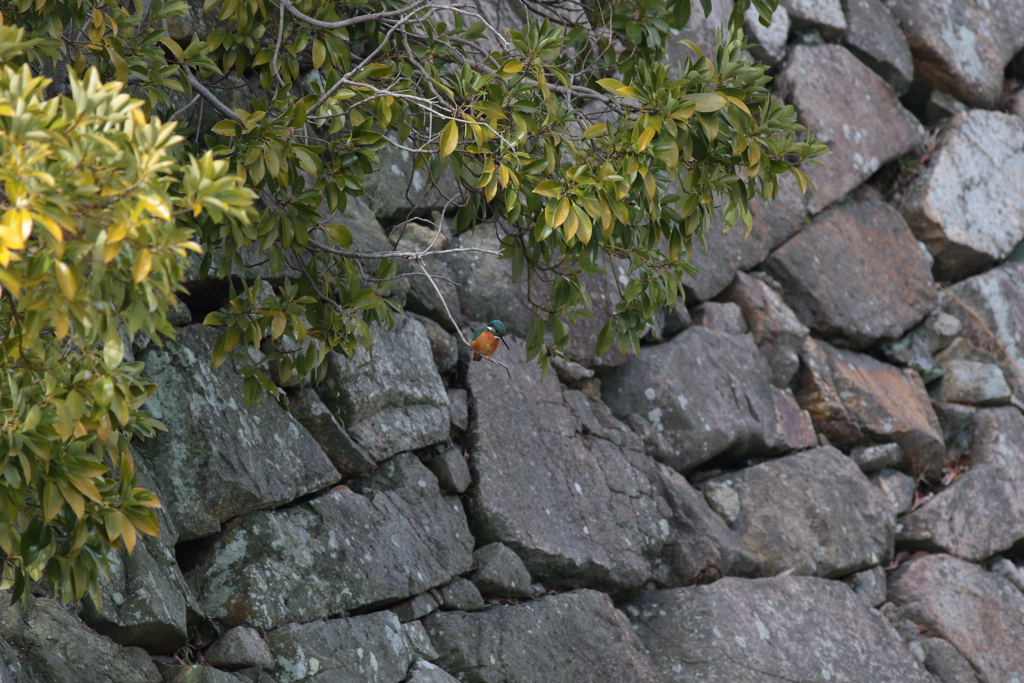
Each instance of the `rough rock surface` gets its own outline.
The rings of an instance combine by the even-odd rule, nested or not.
[[[9,604],[9,597],[5,592],[0,617],[0,650],[5,664],[0,675],[18,683],[44,683],[71,681],[78,683],[160,683],[161,677],[146,652],[138,648],[124,648],[91,630],[76,617],[68,612],[57,602],[44,598],[31,597],[27,608]]]
[[[787,9],[794,29],[815,28],[826,40],[837,40],[847,28],[847,21],[845,17],[841,0],[782,0],[780,4]]]
[[[402,455],[379,467],[370,477],[348,483],[357,493],[336,491],[284,510],[255,512],[234,522],[202,553],[190,575],[199,591],[206,613],[230,626],[242,624],[267,629],[292,621],[305,622],[336,615],[351,609],[409,597],[446,582],[471,568],[473,543],[459,500],[441,496],[434,476],[413,455]]]
[[[424,660],[417,660],[410,668],[408,677],[403,683],[458,683],[458,679],[453,677],[442,669]]]
[[[902,565],[889,576],[888,599],[901,608],[901,614],[927,629],[928,634],[942,637],[954,645],[959,652],[967,658],[983,683],[1008,683],[1014,680],[1024,680],[1024,595],[1003,577],[972,564],[947,555],[931,555]]]
[[[767,205],[753,199],[749,204],[754,219],[750,236],[745,236],[742,223],[724,233],[725,226],[717,216],[707,235],[709,247],[707,251],[697,247],[690,262],[699,271],[696,276],[683,275],[682,281],[688,302],[705,301],[715,297],[730,284],[738,271],[750,269],[762,262],[770,252],[802,229],[806,215],[805,201],[794,178],[788,176],[781,179],[778,197]]]
[[[489,683],[499,681],[506,683],[596,683],[607,681],[628,681],[632,683],[654,683],[658,680],[647,652],[634,634],[626,617],[616,609],[606,595],[590,590],[580,590],[546,597],[518,606],[495,606],[476,613],[444,612],[431,615],[424,622],[432,642],[439,654],[436,664],[466,683]]]
[[[1024,417],[1014,408],[980,409],[975,416],[971,430],[971,469],[929,501],[901,520],[901,525],[897,529],[897,538],[902,546],[949,553],[965,559],[978,561],[1010,548],[1024,540],[1024,498],[1020,495],[1024,487]]]
[[[953,360],[943,364],[944,374],[935,393],[938,401],[954,403],[967,403],[979,405],[995,405],[1008,403],[1012,393],[1001,368],[995,364],[961,360]]]
[[[885,620],[843,583],[818,578],[789,576],[781,578],[750,580],[727,578],[710,585],[668,590],[647,594],[623,606],[643,644],[649,649],[660,678],[665,683],[687,683],[691,681],[727,681],[731,683],[782,683],[790,681],[826,681],[888,683],[933,683]]]
[[[425,463],[437,478],[441,490],[446,493],[457,494],[466,490],[472,483],[472,477],[462,449],[458,447],[453,447],[436,456]]]
[[[818,440],[810,414],[799,406],[791,390],[784,390],[772,385],[772,396],[778,427],[779,439],[785,450],[790,451],[800,450],[818,445]]]
[[[662,433],[671,449],[663,462],[680,471],[685,471],[718,456],[731,459],[773,453],[780,445],[770,382],[771,371],[749,335],[735,335],[713,332],[701,326],[693,326],[665,344],[642,348],[640,355],[631,359],[627,366],[603,380],[603,395],[612,411],[619,415],[640,412]]]
[[[834,448],[823,447],[772,460],[719,477],[718,483],[731,487],[737,494],[741,506],[732,527],[739,534],[745,546],[757,555],[764,573],[770,576],[791,568],[796,573],[833,578],[889,561],[892,555],[894,515],[890,502],[867,478],[850,459]]]
[[[743,311],[735,302],[706,302],[695,307],[693,314],[693,323],[703,326],[712,331],[721,332],[736,335],[747,334],[748,330]]]
[[[204,653],[204,658],[211,666],[230,670],[255,667],[268,669],[273,667],[273,656],[267,644],[255,629],[239,626],[229,630],[209,648]]]
[[[973,110],[955,116],[942,132],[929,165],[916,182],[904,211],[908,223],[916,236],[926,244],[934,257],[936,276],[944,280],[959,280],[1010,254],[1015,245],[1024,238],[1024,119],[1005,113]]]
[[[866,64],[884,78],[896,95],[902,95],[910,86],[914,76],[914,65],[909,45],[896,19],[887,7],[879,0],[842,0],[848,27],[842,37],[843,44]]]
[[[1024,263],[1008,263],[963,281],[948,289],[951,298],[943,305],[945,311],[957,317],[963,325],[963,335],[972,347],[988,353],[1000,362],[1017,398],[1024,399],[1024,377],[1020,374],[1024,366]]]
[[[942,0],[885,0],[887,4],[899,21],[912,50],[916,76],[935,88],[950,93],[960,100],[976,107],[992,108],[1001,94],[1005,68],[1010,60],[1024,45],[1024,6],[1016,2],[993,2],[989,0],[964,0],[957,2]]]
[[[413,170],[413,158],[409,152],[386,146],[376,152],[380,158],[380,172],[367,175],[363,186],[367,201],[379,221],[385,225],[390,225],[413,216],[426,216],[445,207],[449,197],[458,197],[460,191],[450,172],[435,181],[426,169]]]
[[[330,354],[328,371],[323,383],[316,388],[324,402],[344,425],[350,436],[378,462],[404,450],[413,450],[446,441],[449,433],[449,417],[447,393],[435,369],[428,338],[422,324],[414,319],[398,317],[394,329],[385,334],[377,327],[372,351],[359,348],[351,361],[338,353]]]
[[[852,460],[865,472],[870,472],[885,468],[896,468],[904,462],[904,451],[896,442],[872,446],[859,446],[852,449],[849,454]]]
[[[157,392],[146,402],[147,409],[170,428],[145,442],[145,455],[182,541],[219,531],[221,522],[252,510],[276,506],[336,482],[340,477],[324,452],[296,419],[268,399],[246,410],[238,375],[230,360],[215,370],[210,369],[211,352],[219,330],[193,324],[178,331],[177,340],[166,342],[163,350],[152,345],[141,355],[148,377],[159,385]]]
[[[516,362],[508,364],[516,382],[512,385],[503,369],[488,363],[470,363],[467,380],[473,414],[469,436],[470,466],[476,484],[467,496],[467,510],[478,545],[500,540],[523,560],[534,580],[552,588],[594,587],[616,594],[632,594],[651,582],[664,585],[694,582],[702,577],[750,573],[754,568],[753,558],[683,478],[646,456],[640,439],[614,417],[602,403],[577,391],[563,390],[552,374],[543,381],[535,363]],[[522,343],[513,340],[511,356],[522,359]]]
[[[289,624],[268,633],[268,642],[274,658],[274,675],[277,683],[292,683],[311,680],[376,683],[399,683],[404,680],[411,664],[420,657],[431,659],[436,655],[421,624],[417,622],[402,625],[392,612],[384,611],[367,615],[327,620],[306,624]]]
[[[474,551],[473,558],[476,571],[472,577],[473,582],[483,595],[510,598],[523,598],[531,596],[531,576],[520,558],[510,549],[498,541],[484,546]]]
[[[358,443],[354,441],[313,389],[305,388],[290,395],[289,409],[291,413],[303,426],[321,447],[343,479],[368,474],[376,467],[376,462]]]
[[[773,385],[783,388],[787,387],[799,368],[799,353],[809,331],[778,293],[762,280],[741,272],[736,275],[736,280],[720,295],[722,300],[734,302],[741,308],[748,328],[761,353],[767,360],[771,369]]]
[[[808,338],[801,356],[802,366],[795,395],[801,406],[810,413],[818,432],[825,435],[831,443],[844,450],[856,447],[894,442],[902,447],[905,456],[900,468],[935,474],[945,465],[946,450],[939,424],[923,383],[916,371],[897,368],[860,353],[831,347],[827,343]]]
[[[844,580],[858,596],[862,598],[869,606],[876,607],[884,603],[887,599],[886,592],[887,588],[885,572],[882,567],[877,565],[869,569],[855,573]]]
[[[913,478],[897,470],[889,468],[881,468],[870,475],[870,480],[886,497],[890,502],[895,515],[900,515],[909,510],[913,502],[915,491],[917,487]]]
[[[817,213],[867,179],[885,163],[902,155],[923,141],[924,131],[920,124],[900,103],[883,79],[843,47],[835,45],[794,46],[776,83],[784,95],[796,108],[801,122],[831,148],[832,154],[826,159],[824,167],[806,166],[804,170],[817,186],[818,194],[808,196],[808,206],[812,213]]]
[[[784,287],[784,299],[801,321],[822,337],[841,340],[853,348],[865,348],[880,340],[896,339],[921,321],[939,302],[930,269],[930,263],[899,213],[883,201],[850,201],[841,204],[818,215],[807,228],[773,253],[764,267]]]

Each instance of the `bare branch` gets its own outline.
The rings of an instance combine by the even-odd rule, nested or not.
[[[426,256],[433,256],[457,253],[473,252],[501,256],[500,251],[473,247],[464,247],[441,250],[427,250],[416,252],[411,251],[367,252],[353,252],[334,248],[309,238],[308,244],[317,249],[336,255],[351,258],[369,260],[401,259],[417,261]]]
[[[283,3],[280,6],[278,34],[271,65],[272,73],[282,88],[286,86],[279,73],[277,65],[280,52],[282,46],[284,31],[284,19],[285,7]]]
[[[408,13],[425,5],[430,0],[418,0],[407,7],[389,11],[357,16],[335,22],[324,22],[309,16],[298,10],[290,0],[280,0],[282,7],[293,17],[313,27],[328,30],[333,30],[361,23],[380,20]]]
[[[234,121],[241,123],[241,119],[233,110],[220,100],[204,85],[197,79],[189,68],[183,65],[182,68],[186,71],[190,83],[194,89],[222,115]]]

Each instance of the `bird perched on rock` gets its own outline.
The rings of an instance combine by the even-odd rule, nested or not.
[[[479,330],[475,333],[470,344],[474,351],[473,361],[477,361],[485,356],[489,361],[499,346],[499,341],[509,348],[503,338],[506,332],[505,327],[501,320],[495,319]]]

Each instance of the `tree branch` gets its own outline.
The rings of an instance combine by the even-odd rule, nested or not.
[[[313,27],[328,30],[333,30],[361,23],[380,20],[404,14],[426,5],[429,0],[418,0],[407,7],[389,11],[357,16],[335,22],[324,22],[309,16],[298,10],[290,0],[280,0],[282,7],[293,17]]]
[[[424,257],[457,253],[473,252],[501,256],[500,251],[473,247],[465,247],[440,250],[426,250],[418,252],[409,251],[405,252],[398,251],[380,252],[354,252],[333,248],[310,238],[308,244],[327,253],[350,258],[372,260],[382,260],[396,258],[408,260],[419,260]]]
[[[190,83],[194,89],[222,115],[234,121],[241,123],[240,117],[233,110],[220,100],[204,85],[197,79],[189,68],[183,65],[182,68],[186,71]]]

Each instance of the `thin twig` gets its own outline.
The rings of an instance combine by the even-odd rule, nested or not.
[[[461,326],[457,323],[452,315],[445,299],[436,283],[431,275],[427,270],[421,259],[416,259],[416,263],[432,285],[446,313],[449,320],[455,328],[459,337],[465,345],[472,349],[472,346],[463,333]],[[514,384],[514,379],[508,367],[504,364],[489,357],[480,355],[481,357],[505,369],[510,379]]]
[[[193,106],[199,100],[201,96],[198,94],[196,94],[189,103],[186,104],[178,110],[173,113],[169,118],[168,121],[177,120],[182,114]]]

